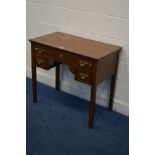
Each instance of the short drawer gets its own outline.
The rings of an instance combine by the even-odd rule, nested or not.
[[[77,67],[80,69],[88,70],[91,71],[92,69],[92,62],[89,60],[87,60],[83,58],[77,58],[76,62],[75,62]]]
[[[79,71],[76,72],[75,76],[75,80],[88,84],[92,83],[91,82],[91,73],[89,72],[83,72],[79,70]]]
[[[44,57],[40,57],[36,56],[35,58],[35,62],[36,66],[47,70],[53,67],[54,66],[54,62],[53,61],[49,59]]]
[[[50,55],[50,49],[48,47],[40,45],[36,45],[34,49],[36,57],[37,56],[46,56]]]

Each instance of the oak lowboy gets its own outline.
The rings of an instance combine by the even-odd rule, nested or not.
[[[93,126],[93,122],[95,107],[96,89],[98,84],[107,78],[111,77],[111,87],[109,103],[109,110],[112,111],[112,107],[114,94],[114,89],[115,85],[119,51],[121,50],[121,47],[109,44],[99,42],[90,40],[75,36],[59,32],[54,33],[32,39],[30,40],[31,44],[32,64],[32,79],[33,95],[33,99],[34,103],[37,102],[37,90],[36,71],[36,67],[39,67],[48,70],[56,66],[56,89],[59,90],[60,88],[60,81],[59,83],[60,75],[60,64],[67,64],[70,70],[75,76],[75,80],[82,82],[91,86],[90,108],[89,113],[89,120],[88,125],[91,129]]]

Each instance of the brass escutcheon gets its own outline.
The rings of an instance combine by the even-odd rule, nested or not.
[[[60,58],[63,58],[63,54],[61,53],[59,54]]]

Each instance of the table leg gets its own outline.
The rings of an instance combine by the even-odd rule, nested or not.
[[[55,81],[56,90],[60,90],[60,64],[57,64],[56,67],[56,83]]]
[[[110,92],[109,105],[109,111],[112,111],[113,107],[114,94],[116,82],[116,79],[118,67],[119,56],[119,52],[117,53],[116,62],[115,69],[115,73],[116,74],[112,75],[111,80],[111,85]]]
[[[110,92],[109,105],[109,111],[112,111],[113,107],[114,91],[115,89],[116,78],[116,74],[114,74],[111,78],[111,85]]]
[[[95,106],[96,92],[96,84],[92,84],[91,87],[91,91],[90,104],[89,117],[89,122],[88,126],[89,128],[93,128],[93,122],[94,118]]]
[[[37,101],[37,87],[36,74],[36,67],[34,63],[32,61],[32,90],[33,98],[33,102],[36,103]]]

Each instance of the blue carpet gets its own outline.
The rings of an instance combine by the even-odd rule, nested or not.
[[[94,122],[94,128],[90,130],[87,126],[88,120],[89,102],[79,98],[60,91],[57,91],[53,88],[40,83],[38,83],[38,104],[32,104],[32,98],[31,79],[27,78],[26,83],[27,87],[26,91],[27,95],[27,131],[27,155],[129,155],[129,149],[128,147],[129,143],[129,118],[118,113],[114,112],[109,112],[106,108],[96,105],[96,108]]]

